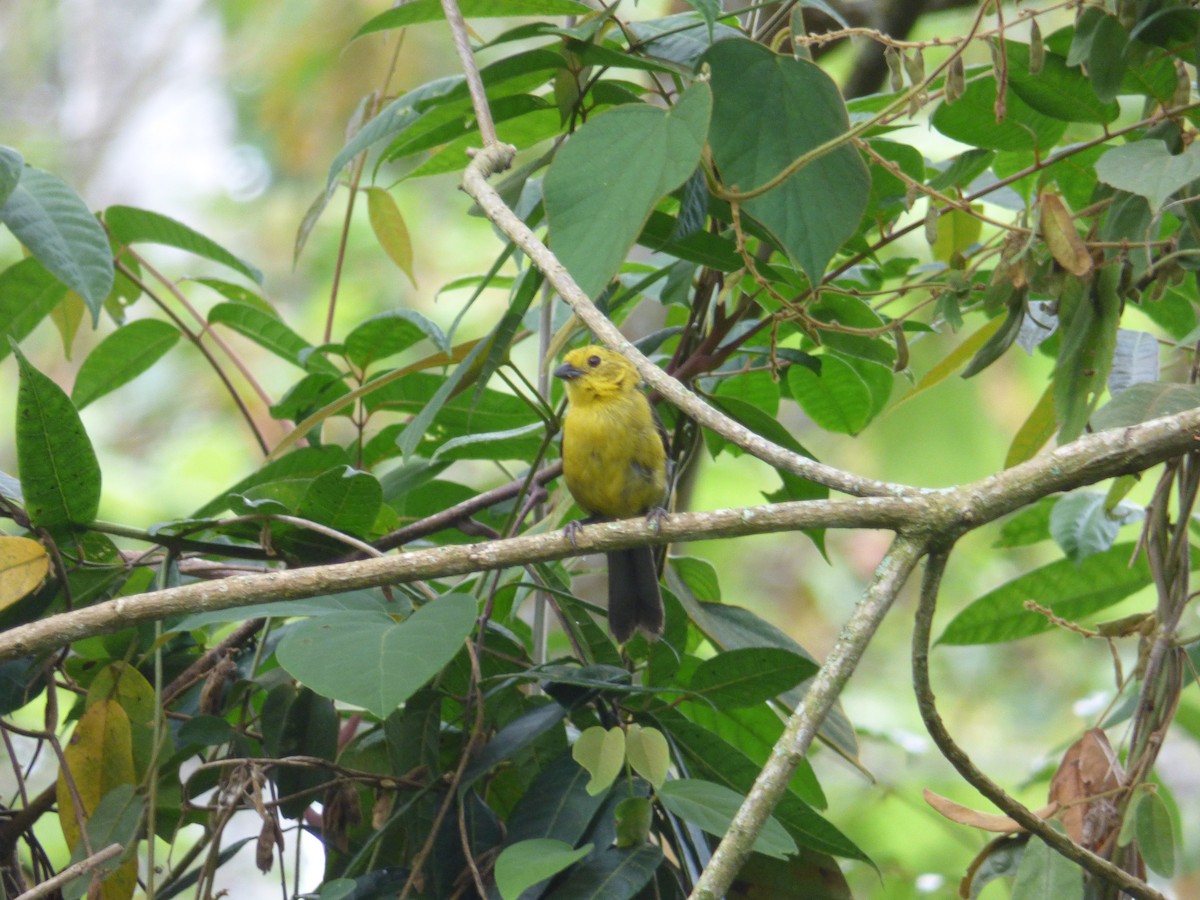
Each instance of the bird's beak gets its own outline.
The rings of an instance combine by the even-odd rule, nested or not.
[[[569,381],[579,377],[585,374],[584,370],[578,368],[570,364],[563,364],[553,371],[553,376]]]

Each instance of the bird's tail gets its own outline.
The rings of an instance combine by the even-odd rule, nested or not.
[[[658,572],[653,547],[640,547],[608,553],[609,597],[608,616],[611,633],[621,644],[631,638],[639,628],[651,639],[659,637],[663,631],[664,611],[659,587]]]

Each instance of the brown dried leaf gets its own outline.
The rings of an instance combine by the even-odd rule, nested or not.
[[[1067,750],[1059,767],[1051,781],[1049,799],[1063,808],[1061,819],[1068,835],[1078,844],[1094,850],[1108,838],[1117,822],[1116,796],[1123,786],[1124,776],[1122,767],[1103,730],[1097,728],[1089,730]]]
[[[1070,213],[1057,195],[1046,191],[1040,197],[1041,213],[1041,227],[1042,233],[1052,256],[1068,273],[1081,277],[1091,273],[1093,262],[1086,246],[1076,231]]]
[[[1021,833],[1024,829],[1016,821],[1006,816],[978,811],[964,806],[927,789],[923,789],[923,797],[930,806],[949,820],[990,832],[1001,834]],[[1052,803],[1035,812],[1039,819],[1047,820],[1056,814],[1059,808],[1058,803]]]

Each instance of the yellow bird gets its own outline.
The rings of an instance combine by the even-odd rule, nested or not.
[[[667,492],[667,438],[662,425],[645,395],[639,389],[640,378],[636,370],[622,355],[595,345],[569,351],[553,374],[565,381],[568,405],[563,425],[562,456],[566,485],[580,507],[589,515],[591,521],[662,515]],[[639,628],[652,639],[661,635],[664,615],[653,548],[645,547],[609,552],[609,628],[618,642],[628,641]]]

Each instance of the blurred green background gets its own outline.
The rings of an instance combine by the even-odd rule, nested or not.
[[[291,326],[317,344],[324,328],[347,194],[337,192],[293,266],[297,227],[319,191],[359,101],[383,83],[394,49],[394,35],[349,39],[384,3],[305,0],[174,0],[170,2],[6,0],[0,7],[0,142],[18,148],[30,164],[61,175],[96,209],[114,203],[143,206],[190,224],[264,270],[267,296]],[[909,685],[910,590],[885,622],[842,701],[861,737],[863,774],[832,754],[818,750],[814,763],[829,797],[831,819],[872,856],[880,868],[847,866],[856,897],[954,897],[959,876],[988,837],[941,819],[920,798],[924,787],[985,810],[925,739]],[[258,449],[197,353],[182,344],[146,377],[95,403],[82,414],[104,470],[103,518],[138,527],[185,515],[257,466]],[[1114,690],[1109,647],[1061,632],[1015,644],[935,650],[932,673],[948,725],[986,771],[1032,806],[1041,806],[1055,758],[1098,716]],[[800,441],[825,462],[869,476],[935,488],[981,478],[1001,468],[1012,436],[1046,385],[1049,361],[1013,353],[973,381],[953,377],[905,402],[912,381],[898,376],[890,409],[855,439],[820,432],[789,410],[783,416]],[[371,233],[362,201],[354,208],[333,334],[373,313],[399,306],[419,309],[448,329],[468,294],[441,290],[457,278],[486,271],[502,248],[487,222],[472,216],[454,175],[402,181],[386,167],[375,182],[392,190],[407,220],[414,244],[416,287],[387,259]],[[777,535],[676,548],[712,560],[720,573],[724,601],[751,606],[822,658],[887,546],[887,534],[830,533],[826,560],[803,536]],[[944,582],[940,624],[977,596],[1059,553],[1049,545],[997,552],[995,527],[971,534],[957,549]],[[754,459],[723,457],[702,462],[691,506],[697,510],[757,503],[778,484],[775,474]],[[25,347],[35,364],[68,387],[79,362],[113,326],[61,320],[41,326]],[[458,70],[447,29],[435,23],[411,30],[402,40],[390,89],[395,94]],[[1173,737],[1159,767],[1184,809],[1184,860],[1199,860],[1196,745]],[[16,470],[11,433],[17,367],[11,357],[0,363],[0,471]],[[248,342],[229,337],[277,400],[296,375]],[[918,380],[963,338],[950,333],[931,335],[913,344],[911,375]],[[494,291],[475,303],[457,336],[464,340],[490,329],[506,297]],[[206,274],[196,260],[150,249],[148,256],[173,278]],[[950,159],[956,148],[919,125],[904,132],[934,160]],[[930,16],[916,36],[961,34],[969,11]],[[646,19],[678,10],[679,3],[623,3],[624,15]],[[189,300],[203,309],[219,299],[205,287],[183,282]],[[10,234],[0,234],[0,264],[8,265],[21,254]],[[539,363],[531,340],[518,360],[532,380]],[[841,50],[823,60],[837,78],[851,56]],[[1144,595],[1111,610],[1110,619],[1146,606]],[[480,486],[507,480],[504,472],[474,472]],[[273,441],[285,432],[263,413],[260,425]],[[512,22],[471,23],[484,38]],[[1133,645],[1121,647],[1126,669],[1134,663]],[[129,315],[153,314],[144,298]],[[1006,896],[1004,885],[993,885],[983,897]],[[928,252],[917,236],[911,254]]]

